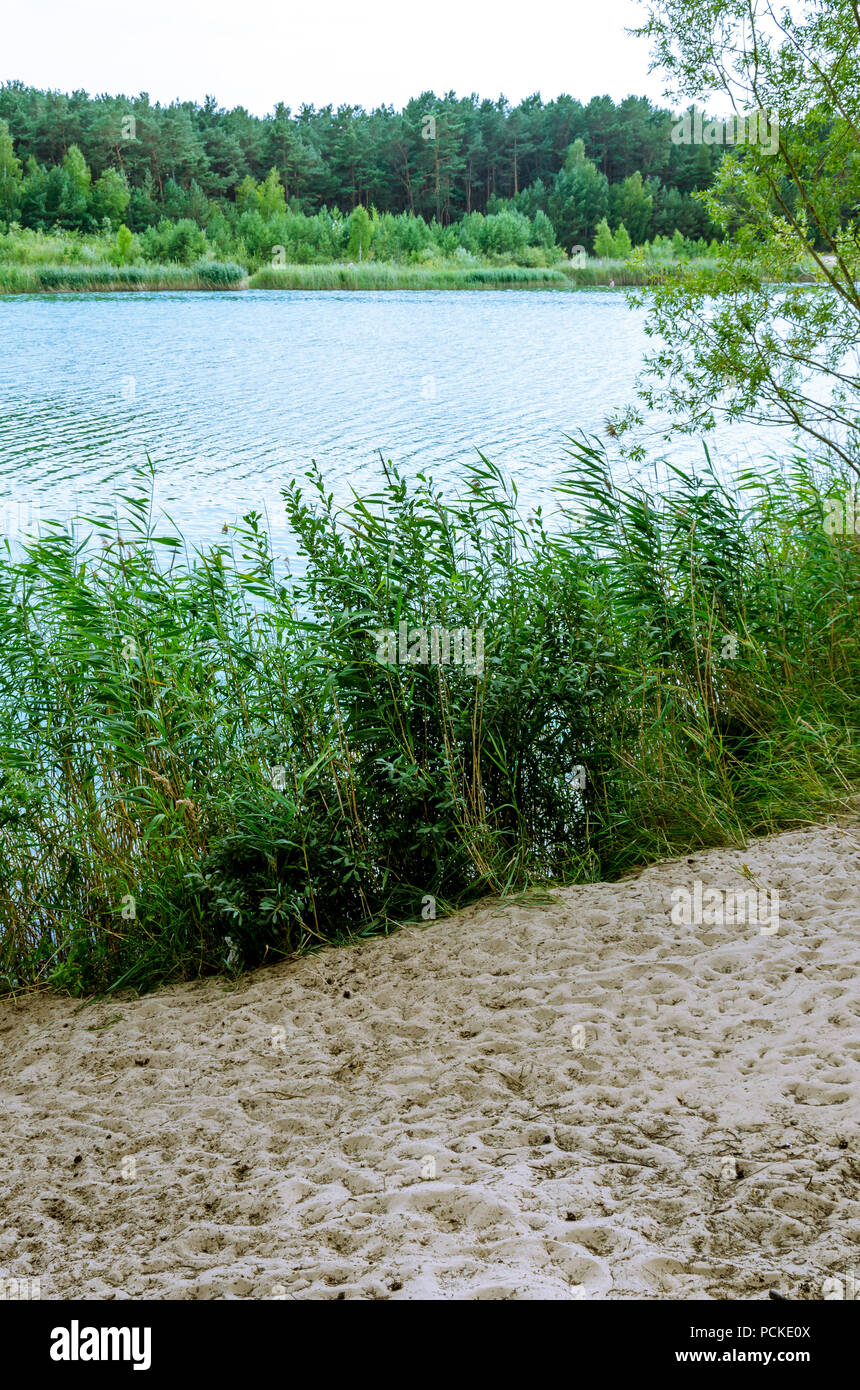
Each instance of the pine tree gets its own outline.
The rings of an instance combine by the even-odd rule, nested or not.
[[[608,186],[606,178],[598,171],[594,163],[586,158],[583,140],[577,139],[569,148],[563,169],[556,175],[548,200],[547,210],[559,240],[563,246],[585,245],[593,238],[599,221],[606,216],[608,209]]]
[[[530,240],[531,244],[548,249],[555,245],[556,237],[552,222],[543,210],[538,207],[533,219],[533,228]]]
[[[135,188],[132,193],[126,220],[130,228],[134,231],[142,231],[158,222],[160,212],[156,198],[156,188],[151,172],[147,170],[141,187]]]
[[[619,184],[613,185],[610,190],[610,211],[613,221],[622,222],[628,228],[633,244],[640,245],[646,238],[651,227],[653,204],[653,198],[644,185],[641,172],[637,171]]]

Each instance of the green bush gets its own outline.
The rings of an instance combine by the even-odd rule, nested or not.
[[[196,222],[186,217],[174,222],[163,217],[155,226],[146,228],[141,234],[139,240],[143,257],[150,262],[172,262],[182,265],[188,265],[206,254],[207,244],[205,233]]]

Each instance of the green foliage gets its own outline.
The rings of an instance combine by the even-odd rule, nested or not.
[[[609,188],[608,180],[586,156],[584,142],[580,139],[571,144],[563,168],[556,177],[546,199],[548,212],[559,240],[566,248],[591,242],[608,210]]]
[[[236,286],[244,279],[245,270],[238,266],[206,262],[194,267],[106,264],[73,265],[0,266],[0,292],[76,291],[81,293],[101,290],[114,291],[132,289],[200,290]]]
[[[532,229],[530,238],[531,244],[548,249],[555,246],[556,240],[555,228],[549,218],[539,207],[534,216]]]
[[[473,212],[501,212],[506,204],[532,221],[537,210],[549,217],[560,245],[590,244],[599,218],[608,215],[610,194],[638,171],[648,174],[646,197],[653,198],[653,225],[643,232],[625,207],[611,219],[623,218],[636,241],[680,227],[687,236],[715,235],[691,194],[709,184],[724,152],[718,146],[679,147],[669,139],[674,116],[635,96],[616,104],[601,96],[584,104],[565,95],[547,103],[532,97],[513,108],[506,102],[425,93],[401,109],[305,108],[294,116],[282,105],[265,118],[188,102],[154,106],[148,99],[45,92],[10,81],[0,86],[0,121],[7,122],[18,160],[27,164],[28,195],[14,214],[26,227],[48,229],[60,207],[65,225],[84,228],[106,215],[139,233],[166,217],[173,222],[188,218],[206,229],[216,213],[234,224],[245,213],[259,213],[265,222],[281,218],[286,211],[309,213],[340,209],[342,219],[359,204],[383,215],[409,213],[439,227],[431,240],[448,256],[444,231]],[[127,179],[131,197],[126,209],[91,212],[90,195],[108,170]],[[76,198],[59,198],[55,188],[50,209],[45,206],[43,179],[61,159],[71,137],[78,153],[65,156]],[[122,128],[130,115],[136,122],[136,138],[125,140]],[[419,256],[427,244],[406,247],[395,259]],[[240,255],[238,243],[228,246],[220,238],[219,255]],[[427,115],[435,120],[435,139],[424,138]],[[300,258],[320,259],[315,251],[304,246]],[[421,238],[420,228],[409,226],[408,237]],[[95,183],[92,191],[85,175],[91,169]]]
[[[485,217],[480,227],[478,240],[481,251],[486,254],[498,254],[514,256],[525,249],[530,239],[532,229],[528,219],[518,212],[505,210],[495,215]]]
[[[637,171],[620,184],[613,187],[610,193],[610,211],[612,219],[618,228],[619,223],[623,224],[633,245],[640,245],[646,240],[652,221],[653,197],[643,183],[641,172]]]
[[[22,164],[16,156],[7,121],[0,121],[0,218],[7,222],[11,221],[17,212],[20,201],[20,186],[22,179]]]
[[[175,223],[163,218],[156,226],[147,228],[140,236],[140,243],[143,256],[148,261],[160,263],[171,262],[187,265],[205,255],[207,248],[206,235],[192,219],[182,219]]]
[[[265,179],[259,183],[250,175],[246,175],[236,189],[236,206],[240,212],[259,213],[265,222],[273,217],[282,216],[286,211],[286,196],[277,168],[272,168]]]
[[[205,285],[215,288],[228,287],[234,287],[245,278],[246,273],[243,267],[232,263],[222,263],[211,261],[198,264],[194,269],[194,276]]]
[[[362,261],[365,257],[370,247],[371,239],[371,220],[367,210],[360,204],[352,213],[349,219],[349,237],[347,251],[350,258]]]
[[[125,265],[134,260],[137,247],[134,235],[127,226],[121,225],[117,231],[116,241],[111,256],[111,260],[113,264],[118,266]]]
[[[650,860],[809,821],[848,805],[860,775],[856,729],[860,691],[860,548],[854,538],[826,536],[824,496],[808,466],[743,478],[737,496],[709,475],[671,479],[659,499],[611,485],[604,452],[582,441],[560,490],[567,521],[547,530],[540,514],[527,526],[503,477],[484,459],[468,470],[464,500],[443,499],[428,478],[409,485],[391,468],[375,499],[356,500],[340,516],[320,476],[285,491],[286,516],[303,560],[298,578],[284,575],[254,513],[224,543],[188,559],[180,539],[153,526],[145,490],[129,499],[122,520],[91,518],[77,537],[49,525],[18,554],[0,557],[0,977],[8,989],[46,982],[77,993],[154,983],[231,967],[247,968],[326,941],[344,941],[419,915],[425,894],[451,905],[532,885],[613,877]],[[443,627],[484,632],[483,671],[452,664],[392,664],[379,630],[396,630]]]
[[[128,224],[133,231],[141,231],[155,224],[162,214],[157,199],[157,190],[151,171],[146,170],[141,186],[132,188],[127,217]]]
[[[612,232],[607,221],[604,217],[597,225],[594,241],[594,255],[601,258],[612,258],[615,253],[615,244]]]
[[[281,183],[278,170],[273,167],[259,186],[257,197],[259,209],[264,218],[268,219],[273,216],[282,215],[286,209],[286,200],[284,187]]]
[[[91,188],[91,172],[78,145],[72,144],[62,161],[62,167],[66,174],[70,183],[85,203],[89,200]]]
[[[122,222],[131,198],[131,194],[125,176],[110,167],[102,174],[93,187],[92,198],[92,213],[99,221],[107,217],[113,230],[117,230]]]
[[[701,123],[694,103],[716,91],[739,116],[731,125],[732,140],[711,187],[698,198],[722,239],[713,273],[692,264],[684,275],[667,277],[649,300],[649,333],[664,344],[651,358],[639,391],[642,401],[669,414],[673,428],[696,434],[713,429],[719,419],[788,426],[860,474],[860,381],[856,349],[860,333],[860,242],[856,225],[860,194],[860,88],[857,81],[858,9],[853,0],[832,0],[826,5],[804,3],[780,11],[778,20],[757,1],[751,7],[732,0],[701,0],[692,24],[684,0],[649,0],[649,20],[643,29],[679,95],[692,101],[686,128],[722,142],[727,136],[721,123]],[[633,452],[643,452],[636,435],[642,416],[632,409],[614,423],[621,436],[633,430]],[[814,290],[791,282],[814,278]]]
[[[625,259],[630,253],[632,249],[632,244],[631,239],[623,222],[620,222],[613,236],[613,255],[619,259]]]

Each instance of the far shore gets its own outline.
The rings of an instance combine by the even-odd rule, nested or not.
[[[592,288],[615,289],[652,286],[683,267],[696,272],[716,271],[716,261],[705,256],[684,261],[617,261],[590,259],[585,265],[566,262],[554,267],[531,268],[516,266],[416,266],[382,262],[299,264],[263,268],[250,274],[243,266],[210,262],[194,266],[115,266],[107,264],[59,266],[0,264],[0,296],[165,291],[325,290],[370,291],[401,290],[548,290],[566,292]],[[798,268],[795,283],[817,283],[814,275]]]

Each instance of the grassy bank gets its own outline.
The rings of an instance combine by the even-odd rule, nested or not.
[[[249,278],[242,267],[210,262],[196,267],[91,265],[81,266],[0,264],[0,293],[87,292],[129,290],[204,290],[216,288],[242,288],[288,290],[385,290],[526,289],[567,289],[600,285],[647,285],[660,273],[656,268],[643,269],[621,261],[592,261],[583,267],[537,268],[486,266],[415,266],[379,262],[290,265],[259,270]]]
[[[218,548],[188,559],[176,538],[151,533],[145,493],[130,503],[118,537],[113,522],[93,523],[88,547],[55,527],[0,563],[0,980],[6,989],[41,983],[80,992],[246,967],[325,941],[342,941],[488,893],[619,874],[652,859],[812,820],[850,801],[860,773],[856,733],[860,698],[860,548],[856,539],[825,535],[821,492],[800,464],[788,479],[747,478],[738,496],[681,478],[659,501],[611,487],[600,452],[582,444],[561,499],[570,510],[561,532],[522,517],[494,468],[480,462],[460,503],[390,476],[378,496],[338,517],[321,481],[285,492],[288,521],[303,559],[300,578],[280,577],[255,516]],[[428,664],[417,628],[434,625],[484,635],[484,669]],[[418,664],[390,664],[389,638],[403,621]]]
[[[299,265],[261,269],[250,278],[249,285],[253,289],[314,290],[347,289],[351,290],[537,288],[562,290],[598,286],[647,286],[666,273],[677,273],[677,268],[658,261],[638,263],[632,261],[591,258],[582,266],[565,262],[554,268],[494,267],[424,267],[370,262],[362,264]],[[701,269],[712,265],[705,257],[688,264]]]
[[[194,266],[116,266],[95,264],[86,266],[0,264],[0,293],[25,293],[145,290],[207,290],[239,287],[245,279],[246,271],[240,266],[215,262],[209,262]]]
[[[591,259],[584,265],[563,264],[555,268],[507,266],[420,266],[376,262],[290,265],[259,270],[250,277],[241,265],[208,262],[192,266],[32,265],[0,264],[0,294],[23,293],[153,290],[271,289],[280,290],[364,290],[575,289],[601,286],[614,287],[649,286],[667,275],[714,272],[717,263],[702,257],[679,264],[659,261]],[[797,279],[815,277],[798,272]]]

